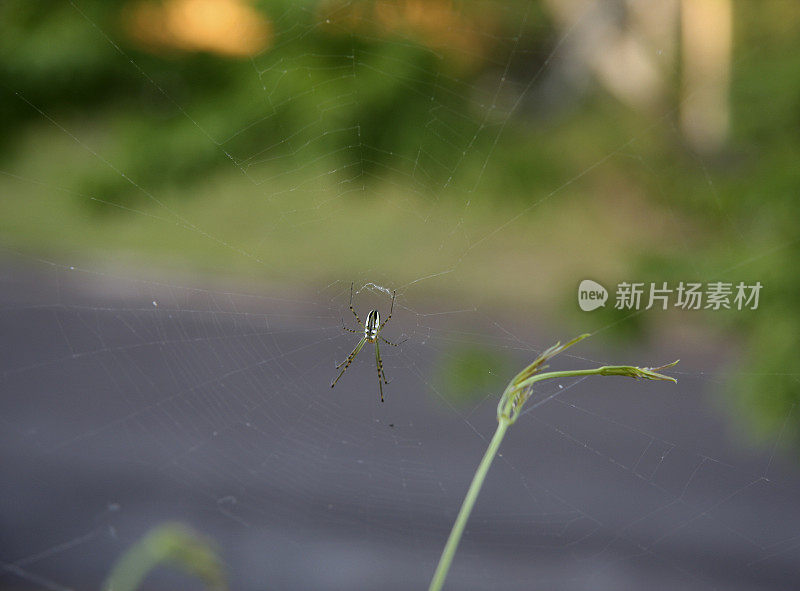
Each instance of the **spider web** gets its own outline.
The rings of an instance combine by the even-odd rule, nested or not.
[[[481,346],[501,353],[512,368],[520,366],[565,334],[479,299],[463,306],[453,294],[487,263],[481,249],[518,232],[578,183],[603,174],[605,164],[620,157],[649,166],[644,144],[651,132],[678,134],[667,111],[651,127],[590,161],[573,166],[540,196],[504,212],[489,232],[475,233],[469,218],[497,158],[497,147],[526,102],[569,49],[575,32],[594,12],[559,34],[534,71],[510,79],[518,60],[532,52],[521,44],[536,4],[511,4],[502,9],[519,27],[503,34],[462,29],[461,34],[480,34],[497,47],[491,81],[445,80],[441,71],[431,66],[430,106],[419,119],[427,134],[412,156],[386,160],[366,136],[369,124],[342,125],[347,106],[365,104],[372,77],[396,79],[401,58],[378,60],[353,40],[336,55],[299,54],[275,61],[269,51],[252,57],[254,100],[262,115],[239,128],[219,130],[158,83],[80,4],[70,3],[89,29],[171,104],[172,113],[192,121],[200,142],[210,146],[253,186],[269,216],[263,244],[289,232],[297,242],[342,220],[351,198],[369,195],[402,223],[416,219],[437,249],[408,280],[396,281],[379,267],[293,291],[280,283],[252,288],[130,271],[120,260],[74,264],[66,257],[39,257],[9,245],[2,277],[3,534],[0,561],[6,586],[62,590],[100,585],[117,556],[152,526],[168,520],[181,520],[212,536],[223,551],[233,588],[418,588],[426,586],[474,470],[494,430],[497,389],[487,388],[478,399],[459,405],[437,378],[436,368],[454,357],[456,347]],[[685,339],[619,356],[600,351],[610,323],[586,317],[596,341],[553,363],[557,367],[624,362],[652,365],[682,356],[677,385],[599,379],[543,384],[503,444],[461,543],[448,584],[459,589],[591,588],[783,589],[800,579],[800,476],[778,453],[782,432],[767,449],[752,449],[730,434],[736,428],[714,399],[734,355],[710,338]],[[178,250],[199,242],[270,272],[272,260],[263,251],[239,248],[235,233],[220,233],[181,212],[183,207],[141,184],[85,133],[19,94],[19,98],[102,168],[130,184],[148,203],[121,206],[129,215],[163,225]],[[375,307],[385,314],[396,289],[397,305],[383,335],[404,345],[383,350],[387,403],[379,404],[372,353],[363,351],[332,392],[333,366],[346,357],[358,337],[340,330],[352,317],[347,309],[351,280],[360,317]],[[312,102],[324,83],[340,85],[342,93],[316,106],[320,118],[290,137],[270,141],[282,101]],[[318,32],[330,19],[294,27],[295,6],[274,19],[288,45]],[[474,128],[457,127],[450,95],[459,86],[481,113]],[[439,59],[471,56],[449,38],[432,52]],[[33,171],[3,170],[14,183],[43,183]],[[454,220],[440,204],[455,195],[464,213]],[[152,585],[188,585],[185,580],[161,573]],[[307,83],[289,94],[281,85],[304,75]],[[416,40],[401,34],[393,43],[400,54]],[[44,192],[72,191],[68,185],[45,184]],[[314,78],[319,69],[341,71],[339,77]],[[370,238],[341,237],[367,249]]]

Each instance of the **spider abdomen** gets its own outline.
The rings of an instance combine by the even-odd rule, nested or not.
[[[378,330],[380,325],[380,318],[378,310],[371,310],[368,315],[365,322],[365,331],[364,335],[368,342],[374,342],[377,337]]]

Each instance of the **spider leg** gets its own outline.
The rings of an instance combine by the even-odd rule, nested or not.
[[[394,303],[396,298],[396,291],[393,292],[393,293],[391,305],[390,310],[390,312],[386,319],[381,323],[378,329],[379,333],[383,328],[388,322],[391,318],[392,316]]]
[[[376,361],[378,377],[379,388],[381,397],[381,402],[384,402],[382,387],[383,383],[389,383],[383,371],[382,365],[382,361],[380,356],[379,347],[379,343],[376,339],[375,343],[376,345]],[[383,378],[383,382],[382,382],[381,378]]]
[[[383,336],[378,337],[386,343],[392,346],[398,346],[402,344],[408,340],[408,338],[403,339],[403,340],[398,343],[393,343],[384,338]],[[355,332],[357,331],[352,331]]]
[[[363,332],[363,331],[351,329],[345,326],[344,320],[342,319],[341,318],[342,324],[342,328],[347,331],[349,332],[358,334]]]
[[[332,382],[331,387],[333,388],[337,382],[341,377],[352,362],[355,357],[360,351],[366,341],[366,338],[362,338],[354,349],[345,361],[336,366],[336,370],[343,365],[345,365],[335,380]]]
[[[349,307],[352,312],[354,315],[359,325],[363,326],[363,324],[355,310],[352,304],[353,292],[353,284],[351,281],[350,300]]]

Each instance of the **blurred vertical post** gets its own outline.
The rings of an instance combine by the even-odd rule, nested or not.
[[[682,59],[683,82],[680,119],[682,132],[690,146],[700,152],[708,153],[716,151],[723,147],[728,137],[730,120],[729,93],[732,38],[732,6],[730,0],[682,0],[681,11]]]
[[[597,2],[593,0],[545,0],[545,4],[555,18],[564,33],[562,67],[568,67],[571,78],[575,79],[585,72],[591,72],[607,90],[623,102],[641,111],[658,112],[663,109],[666,92],[664,73],[661,62],[673,54],[679,0],[659,0],[611,2]]]

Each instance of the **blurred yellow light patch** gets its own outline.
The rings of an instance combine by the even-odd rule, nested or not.
[[[355,2],[343,0],[328,0],[320,5],[320,19],[324,24],[350,31],[354,30],[371,35],[378,33],[389,34],[398,34],[415,38],[418,42],[447,55],[454,61],[475,66],[489,50],[488,34],[494,29],[494,15],[485,10],[478,14],[456,8],[451,0],[386,0]]]
[[[264,50],[271,44],[273,36],[273,26],[266,17],[243,0],[165,0],[164,2],[142,1],[128,6],[123,13],[125,27],[129,35],[146,49],[153,51],[161,51],[171,49],[185,51],[203,51],[235,57],[247,57]]]

